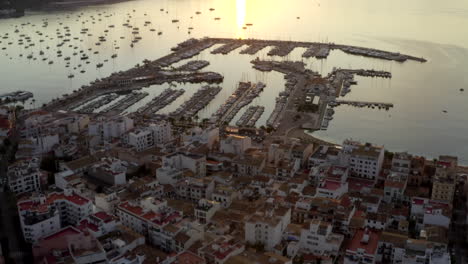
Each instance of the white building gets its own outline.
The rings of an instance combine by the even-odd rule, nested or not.
[[[9,166],[7,171],[9,189],[16,194],[20,194],[29,192],[40,191],[41,189],[41,183],[43,179],[46,175],[45,172],[41,171],[40,168],[41,159],[39,157],[35,157],[17,161]]]
[[[47,195],[34,195],[27,200],[23,200],[17,203],[19,213],[21,226],[23,233],[24,239],[28,242],[32,243],[45,236],[55,232],[67,225],[76,225],[83,219],[89,216],[92,212],[92,202],[89,200],[72,192],[70,189],[66,189],[63,193],[51,193]]]
[[[341,198],[344,194],[348,192],[348,184],[347,180],[348,176],[348,169],[344,167],[336,166],[330,166],[327,170],[323,172],[323,176],[320,176],[320,180],[316,190],[316,197],[321,197],[333,199],[337,199]]]
[[[54,146],[59,144],[59,134],[47,134],[45,135],[40,135],[37,137],[33,137],[26,139],[18,141],[18,150],[16,154],[16,158],[30,157],[44,154],[53,151]]]
[[[343,144],[342,157],[343,155],[342,161],[344,166],[349,166],[355,176],[360,178],[367,179],[373,181],[377,180],[382,168],[384,157],[384,148],[381,146],[376,146],[369,143],[363,144],[357,141],[345,140]]]
[[[126,173],[127,169],[124,165],[122,161],[118,159],[110,157],[105,157],[100,160],[100,162],[92,166],[89,174],[90,176],[110,185],[122,185],[126,184]]]
[[[223,153],[228,153],[235,154],[239,155],[242,154],[248,149],[252,146],[250,137],[244,136],[233,135],[229,135],[225,138],[221,139],[220,144],[220,152]]]
[[[331,256],[336,257],[343,241],[345,237],[341,234],[336,234],[332,232],[332,224],[315,219],[309,223],[302,228],[300,238],[300,248],[307,253],[309,253],[318,256]]]
[[[405,152],[401,152],[399,153],[395,153],[392,159],[391,175],[392,174],[397,175],[402,178],[400,179],[406,181],[407,178],[411,171],[411,167],[412,157],[411,155]]]
[[[166,169],[170,168],[178,170],[188,169],[197,177],[206,177],[206,156],[196,154],[179,152],[177,153],[171,154],[163,157],[162,162],[162,169]],[[158,171],[161,169],[157,169],[156,175],[159,181]]]
[[[198,142],[202,144],[207,144],[208,148],[212,149],[215,143],[219,141],[219,128],[215,127],[209,127],[205,129],[204,130],[199,127],[196,127],[189,130],[189,131],[182,135],[182,139],[183,141],[186,145],[191,144],[195,142]]]
[[[194,209],[195,216],[198,221],[202,224],[205,224],[210,222],[213,216],[221,207],[219,203],[219,202],[209,200],[205,199],[200,199],[197,205]]]
[[[443,202],[440,202],[428,199],[427,198],[413,197],[411,205],[411,218],[416,221],[416,228],[418,231],[421,230],[424,225],[431,225],[444,227],[449,228],[451,221],[452,209],[451,205]]]
[[[122,224],[136,232],[145,236],[152,236],[153,233],[156,238],[150,238],[150,242],[154,243],[160,233],[162,228],[174,222],[176,222],[182,219],[182,213],[167,206],[167,201],[159,200],[150,197],[139,201],[127,201],[119,204],[116,208],[116,214],[119,218]]]
[[[154,146],[160,146],[169,143],[173,139],[172,134],[172,127],[170,123],[166,122],[159,122],[161,123],[151,124],[147,127],[141,128],[134,131],[129,132],[127,136],[128,137],[127,142],[130,145],[134,147],[137,151],[141,151],[150,148]]]
[[[255,244],[259,243],[263,244],[266,250],[273,250],[274,247],[281,242],[283,233],[286,228],[290,222],[291,218],[291,209],[282,207],[275,209],[267,209],[264,211],[258,212],[249,218],[245,223],[245,240],[251,244]]]
[[[95,120],[91,121],[88,126],[88,134],[91,136],[95,136],[100,139],[101,142],[107,141],[113,138],[118,138],[128,131],[134,128],[134,124],[133,120],[127,117],[123,116],[115,116],[111,117],[101,116]]]

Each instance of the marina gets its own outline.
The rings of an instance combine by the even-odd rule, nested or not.
[[[18,101],[23,101],[28,100],[28,99],[33,97],[33,93],[25,91],[17,91],[15,92],[8,93],[2,94],[0,96],[0,104],[13,102]]]
[[[210,64],[208,61],[204,60],[192,60],[194,61],[189,61],[189,62],[181,66],[176,69],[178,71],[198,71],[206,67]]]
[[[239,48],[245,44],[242,42],[234,41],[234,40],[221,46],[212,51],[211,54],[223,54],[225,55],[233,51],[234,50]]]
[[[121,113],[124,111],[129,107],[149,95],[148,93],[144,92],[132,92],[126,95],[120,100],[102,110],[101,112],[108,112],[112,111],[115,113]]]
[[[373,102],[359,101],[343,100],[336,100],[328,104],[332,107],[333,107],[341,105],[349,105],[364,108],[362,107],[374,108],[383,109],[387,110],[392,107],[395,106],[391,103]]]
[[[265,84],[262,83],[240,82],[237,89],[235,91],[226,101],[223,105],[221,105],[218,109],[212,116],[210,120],[211,123],[229,123],[240,110],[245,106],[251,103],[263,90],[265,88]]]
[[[222,89],[221,87],[217,86],[203,86],[188,100],[186,101],[179,107],[174,111],[169,114],[172,117],[178,118],[182,117],[186,118],[195,116],[199,111],[207,106]]]
[[[157,113],[157,112],[171,103],[175,100],[185,92],[185,90],[167,88],[169,89],[166,89],[159,95],[154,98],[148,103],[136,111],[140,114],[149,115]]]
[[[101,97],[87,104],[82,107],[78,107],[80,108],[76,111],[83,113],[92,113],[99,108],[108,104],[118,98],[119,96],[118,94],[112,93],[113,94],[108,94]]]
[[[265,109],[265,107],[261,106],[250,106],[236,123],[237,126],[242,127],[255,127],[255,123],[256,123],[263,113]]]

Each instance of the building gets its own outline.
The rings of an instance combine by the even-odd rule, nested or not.
[[[166,183],[170,183],[161,176],[160,176],[164,169],[168,170],[169,169],[181,170],[186,169],[190,170],[196,177],[206,177],[206,156],[202,155],[195,154],[189,153],[178,152],[163,157],[162,162],[163,165],[162,168],[157,170],[156,175],[159,181],[164,184]]]
[[[264,245],[265,249],[272,250],[275,246],[281,242],[283,232],[286,228],[290,222],[291,218],[291,209],[287,208],[279,207],[275,209],[266,209],[262,211],[258,211],[248,219],[245,223],[245,240],[252,244],[257,244],[259,243]]]
[[[215,201],[211,201],[206,199],[200,199],[196,207],[195,208],[195,216],[198,221],[202,224],[205,224],[210,222],[213,216],[221,207],[219,203]]]
[[[220,152],[223,153],[227,153],[239,155],[242,154],[248,149],[252,147],[251,140],[251,138],[246,136],[230,135],[226,137],[221,139],[220,142]]]
[[[345,249],[345,253],[344,264],[362,264],[360,263],[372,264],[376,263],[377,257],[377,253],[378,243],[380,239],[380,232],[374,231],[367,229],[361,229],[356,232],[351,240]]]
[[[437,175],[433,181],[432,196],[430,197],[434,200],[442,201],[443,202],[452,203],[453,201],[454,196],[456,187],[456,182],[454,178],[448,177],[437,177]]]
[[[127,144],[134,147],[138,151],[142,151],[149,148],[156,146],[160,146],[168,143],[173,140],[172,133],[172,125],[168,122],[161,122],[159,123],[151,124],[147,127],[137,129],[133,131],[130,131],[126,137],[128,137]]]
[[[412,156],[406,152],[399,152],[395,153],[392,159],[391,174],[401,177],[401,179],[406,181],[407,178],[411,171],[412,163]]]
[[[101,158],[100,162],[92,166],[88,174],[92,177],[106,184],[113,185],[122,185],[126,184],[126,175],[127,169],[124,165],[122,161],[118,159],[110,157],[104,157],[106,158]]]
[[[335,166],[331,166],[325,171],[324,171],[323,175],[319,176],[319,183],[316,190],[316,197],[322,197],[326,198],[337,199],[341,198],[344,194],[348,192],[348,181],[347,183],[348,175],[348,169],[345,167]]]
[[[342,152],[346,164],[344,165],[349,165],[349,167],[353,173],[353,176],[364,179],[370,180],[375,182],[378,178],[380,174],[382,168],[384,157],[384,148],[381,146],[376,146],[369,143],[363,144],[357,141],[345,140],[343,143],[343,148]]]
[[[416,230],[418,231],[422,229],[425,225],[442,226],[442,227],[449,228],[451,220],[452,208],[450,204],[429,199],[417,197],[413,197],[411,204],[411,218],[416,221]]]
[[[244,252],[245,248],[244,244],[240,241],[233,237],[229,236],[221,236],[205,246],[201,247],[198,251],[200,255],[206,260],[206,263],[223,264],[230,258],[238,255]]]
[[[9,189],[16,194],[21,194],[29,192],[39,191],[41,190],[41,186],[47,182],[47,173],[41,170],[40,169],[41,159],[37,157],[20,160],[10,165],[7,172]]]
[[[404,196],[407,184],[406,177],[404,181],[396,180],[388,179],[390,180],[385,180],[384,187],[384,201],[388,203],[395,202],[400,202],[405,200]]]
[[[338,256],[338,252],[345,237],[341,234],[336,234],[332,232],[333,226],[329,223],[316,219],[304,225],[301,231],[300,238],[300,248],[306,253],[312,254],[318,256],[330,256],[334,257]]]
[[[380,239],[378,243],[378,262],[385,263],[401,263],[404,255],[406,244],[406,240],[407,242],[409,236],[398,233],[384,231],[381,235]]]
[[[54,192],[49,194],[32,195],[29,199],[20,201],[17,204],[20,218],[20,222],[23,233],[24,239],[28,242],[32,243],[45,236],[55,232],[68,225],[77,225],[83,219],[89,216],[92,212],[92,202],[89,200],[73,192],[69,189],[65,189],[63,193]]]
[[[98,138],[100,142],[108,141],[114,138],[119,138],[125,133],[133,128],[134,124],[133,120],[127,117],[123,116],[113,116],[109,117],[105,116],[101,116],[94,120],[89,122],[88,129],[88,133],[90,136],[94,136]]]

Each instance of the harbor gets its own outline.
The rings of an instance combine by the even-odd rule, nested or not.
[[[33,93],[25,91],[17,91],[15,92],[8,93],[2,94],[0,96],[0,104],[2,104],[19,101],[25,101],[33,97]]]
[[[392,103],[374,102],[362,101],[342,100],[336,100],[328,104],[332,107],[334,107],[342,105],[349,105],[362,108],[366,107],[371,108],[375,108],[388,110],[388,109],[393,107],[394,106]]]
[[[78,108],[76,111],[82,113],[92,113],[96,110],[108,104],[118,98],[119,96],[118,94],[112,93],[113,94],[108,94],[101,97],[89,103],[84,105],[84,106]]]
[[[199,60],[188,61],[180,67],[169,69],[165,69],[180,61],[189,59],[203,51],[215,45],[221,45],[210,52],[214,54],[227,54],[232,51],[243,46],[248,46],[239,53],[253,55],[260,50],[267,47],[272,47],[266,55],[284,57],[298,47],[307,49],[302,56],[313,56],[317,58],[324,58],[328,56],[329,52],[335,49],[345,49],[353,46],[344,46],[331,43],[322,43],[272,40],[212,38],[203,38],[201,39],[189,39],[178,44],[171,49],[172,53],[152,61],[147,60],[143,61],[143,65],[139,65],[126,71],[116,72],[107,77],[95,81],[58,100],[53,101],[45,106],[48,110],[70,109],[70,105],[75,105],[93,98],[98,94],[103,95],[113,92],[138,90],[151,85],[176,82],[181,83],[221,83],[224,77],[220,74],[215,72],[205,72],[199,71],[209,65],[209,61]],[[274,70],[286,74],[287,86],[285,91],[286,95],[297,82],[296,78],[291,78],[291,71],[295,74],[302,74],[306,73],[303,62],[295,61],[268,61],[252,60],[253,68],[262,71],[269,71]],[[370,77],[376,77],[391,78],[391,73],[371,70],[341,70],[348,73],[334,73],[340,76],[336,82],[335,92],[345,94],[354,81],[348,76],[355,75]],[[367,51],[373,56],[379,56],[398,61],[417,58],[399,53],[394,53],[371,49],[359,48],[361,52]],[[219,118],[223,121],[230,120],[235,116],[227,115],[226,118]],[[337,87],[339,83],[343,85],[343,89]]]
[[[176,71],[198,71],[206,67],[210,64],[208,61],[204,60],[192,60],[194,61],[189,61],[189,62],[177,68],[176,67]]]
[[[154,114],[171,103],[175,100],[185,92],[185,90],[179,89],[173,89],[169,88],[167,89],[166,89],[159,95],[154,98],[148,103],[139,109],[138,108],[137,113],[141,114],[148,115]]]
[[[226,101],[223,105],[221,105],[218,109],[212,116],[210,120],[211,123],[220,123],[222,124],[229,123],[240,110],[245,106],[249,104],[262,92],[266,85],[262,83],[240,82],[237,89],[235,91]]]
[[[250,106],[236,123],[237,127],[255,127],[255,123],[256,123],[263,113],[265,109],[265,107],[261,106]]]
[[[122,99],[107,107],[104,110],[100,111],[104,113],[112,111],[117,114],[118,113],[119,114],[123,112],[128,108],[133,105],[147,96],[148,96],[148,93],[144,92],[131,92],[123,97]]]
[[[169,116],[177,118],[184,117],[184,118],[191,117],[195,116],[197,113],[208,105],[222,89],[221,87],[217,86],[203,86],[188,100],[186,101],[179,107],[174,111],[169,114]]]

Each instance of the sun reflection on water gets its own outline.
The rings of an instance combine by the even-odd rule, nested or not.
[[[243,27],[245,26],[246,10],[246,0],[236,0],[236,17],[237,25],[236,34],[236,38],[245,38],[245,33]]]

